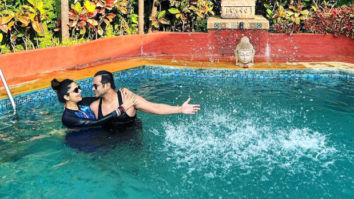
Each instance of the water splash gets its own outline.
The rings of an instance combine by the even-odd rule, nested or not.
[[[269,43],[267,41],[265,53],[265,56],[268,60],[270,57],[270,53],[271,55]]]
[[[214,169],[222,169],[226,175],[232,168],[245,169],[253,169],[262,167],[266,168],[269,172],[277,168],[283,168],[293,173],[297,173],[302,171],[304,166],[301,160],[304,158],[310,160],[310,163],[331,158],[337,151],[335,147],[328,145],[328,138],[320,132],[315,131],[309,128],[294,128],[286,129],[286,127],[278,128],[271,125],[265,125],[260,123],[258,118],[246,118],[242,120],[236,120],[228,114],[224,113],[208,113],[206,118],[200,118],[190,123],[180,122],[176,123],[166,122],[162,124],[163,128],[166,133],[164,146],[166,150],[171,151],[174,155],[176,163],[181,167],[187,166],[190,172]]]

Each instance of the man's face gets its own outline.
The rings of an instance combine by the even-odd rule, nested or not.
[[[93,85],[92,89],[94,92],[96,97],[101,97],[106,93],[108,89],[107,90],[108,86],[106,85],[101,83],[102,76],[100,75],[95,77],[94,77],[93,81]]]

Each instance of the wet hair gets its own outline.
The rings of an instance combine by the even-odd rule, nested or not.
[[[109,83],[110,83],[112,89],[113,89],[117,88],[115,86],[113,75],[112,73],[104,70],[100,71],[99,71],[93,76],[95,77],[101,75],[101,82],[102,84]]]
[[[70,88],[70,84],[75,81],[70,79],[66,79],[62,81],[61,82],[56,79],[54,79],[51,81],[51,85],[52,89],[56,91],[58,98],[58,99],[61,103],[65,103],[67,101],[64,98],[65,95],[68,95],[68,91]]]

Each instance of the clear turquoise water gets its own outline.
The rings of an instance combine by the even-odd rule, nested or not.
[[[131,132],[110,133],[98,130],[86,132],[68,132],[61,126],[61,115],[63,108],[59,103],[41,101],[36,105],[21,107],[16,120],[9,113],[0,117],[0,198],[176,198],[354,198],[354,81],[337,72],[296,72],[282,72],[269,74],[253,72],[250,76],[246,71],[241,74],[230,71],[212,71],[165,69],[144,70],[140,73],[132,72],[116,73],[116,81],[119,87],[127,87],[136,93],[151,101],[178,105],[184,102],[188,97],[192,97],[192,103],[200,103],[203,109],[196,115],[176,115],[162,116],[138,113],[142,126]],[[67,136],[54,135],[40,139],[32,139],[36,136],[46,135],[50,133],[68,133]],[[92,95],[87,84],[85,90],[85,95]]]

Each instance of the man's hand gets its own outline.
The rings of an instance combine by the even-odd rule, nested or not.
[[[136,96],[132,93],[126,92],[126,91],[122,89],[121,91],[124,104],[123,102],[122,106],[124,107],[125,111],[126,111],[130,108],[135,105],[136,101]]]
[[[192,98],[188,98],[186,102],[184,102],[181,108],[182,108],[181,112],[184,114],[194,114],[200,110],[200,105],[198,104],[189,104],[189,103],[191,99]]]

